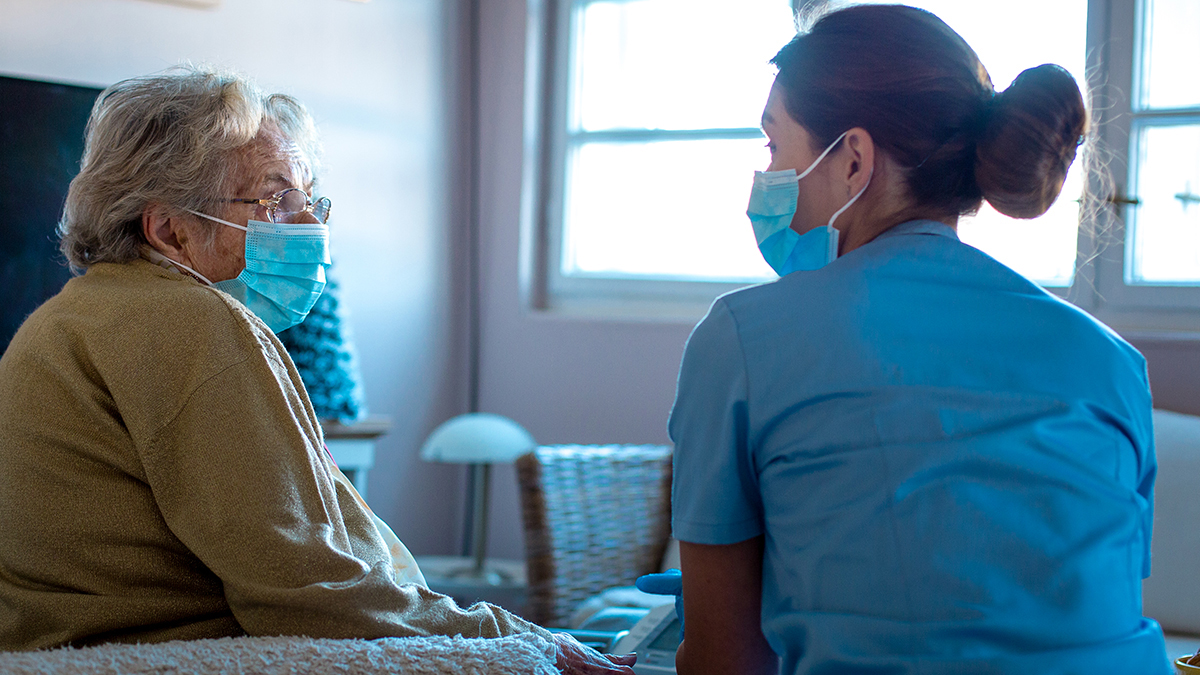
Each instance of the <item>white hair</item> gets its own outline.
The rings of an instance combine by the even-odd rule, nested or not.
[[[183,65],[158,74],[124,80],[103,91],[97,99],[87,125],[81,171],[71,183],[59,227],[60,249],[74,268],[83,269],[98,262],[128,262],[136,258],[143,243],[142,215],[147,205],[155,202],[182,214],[188,209],[201,211],[235,187],[238,150],[253,142],[266,124],[299,147],[315,177],[321,150],[312,118],[300,102],[284,94],[265,94],[244,76],[207,67]],[[217,228],[208,229],[210,245]]]

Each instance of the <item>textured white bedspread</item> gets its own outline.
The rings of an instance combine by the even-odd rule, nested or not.
[[[7,675],[273,675],[327,674],[344,675],[402,674],[407,675],[473,674],[556,675],[553,646],[534,634],[495,639],[476,639],[440,637],[361,640],[314,639],[294,637],[245,637],[135,645],[109,644],[77,649],[66,648],[36,652],[0,652],[0,673]]]

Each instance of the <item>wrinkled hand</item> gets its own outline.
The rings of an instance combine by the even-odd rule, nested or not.
[[[557,668],[563,673],[569,675],[602,675],[617,673],[624,675],[633,675],[632,667],[636,660],[636,655],[604,655],[580,643],[567,633],[554,633],[553,637],[557,652]]]
[[[647,593],[663,595],[674,595],[676,614],[680,623],[680,638],[682,642],[684,635],[684,613],[681,570],[676,569],[670,569],[662,573],[644,575],[636,579],[635,584],[638,589]]]

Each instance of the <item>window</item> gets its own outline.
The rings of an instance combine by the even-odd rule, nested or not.
[[[546,224],[549,297],[587,303],[636,298],[683,298],[706,304],[720,291],[774,277],[759,255],[745,213],[751,175],[770,161],[758,121],[775,72],[769,58],[796,33],[790,0],[652,0],[562,0],[555,4],[558,41],[550,121]]]
[[[1106,311],[1139,327],[1173,330],[1200,330],[1200,238],[1200,129],[1200,86],[1195,77],[1196,64],[1200,63],[1200,4],[1192,0],[1112,0],[1111,53],[1109,115],[1102,131],[1116,158],[1112,167],[1124,196],[1118,217],[1109,222],[1111,245],[1095,260],[1095,305],[1103,317]],[[1118,59],[1119,46],[1126,46],[1132,55]]]
[[[792,0],[558,0],[554,3],[550,74],[547,98],[541,233],[545,306],[559,308],[627,307],[649,302],[657,309],[676,304],[693,316],[722,291],[774,277],[758,253],[745,211],[752,173],[769,162],[757,124],[775,71],[768,61],[795,32]],[[1031,221],[1010,220],[988,207],[960,223],[960,237],[1121,328],[1200,329],[1200,319],[1187,309],[1200,308],[1200,85],[1191,72],[1200,60],[1200,4],[1193,0],[1011,0],[967,3],[960,0],[907,0],[942,17],[976,49],[1000,91],[1024,68],[1047,62],[1062,64],[1081,82],[1090,82],[1101,114],[1100,127],[1116,189],[1112,208],[1080,226],[1079,201],[1085,177],[1078,161],[1059,200],[1046,215]]]
[[[1132,112],[1134,170],[1130,178],[1141,203],[1129,220],[1134,233],[1130,239],[1126,275],[1127,282],[1138,284],[1196,285],[1200,278],[1200,88],[1195,75],[1200,62],[1200,4],[1192,0],[1149,0],[1142,5],[1138,52],[1141,62],[1135,75],[1137,100]]]

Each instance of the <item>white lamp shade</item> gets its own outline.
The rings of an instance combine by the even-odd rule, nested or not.
[[[422,447],[421,458],[427,461],[454,463],[502,463],[511,462],[521,455],[531,451],[536,447],[536,442],[526,430],[511,419],[491,413],[468,413],[451,419],[437,427],[430,435]]]

